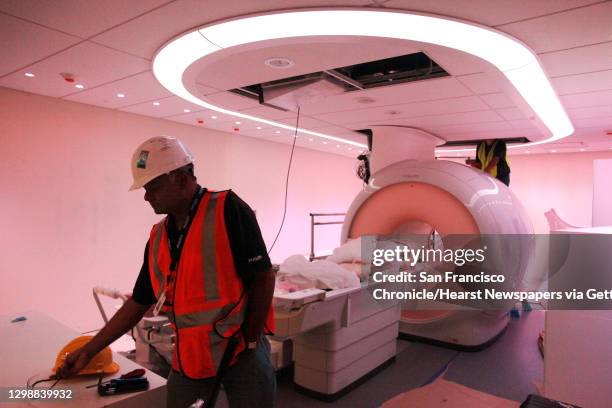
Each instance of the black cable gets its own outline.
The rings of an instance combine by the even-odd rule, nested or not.
[[[269,255],[275,245],[284,225],[286,216],[288,192],[288,186],[292,161],[297,138],[297,132],[299,127],[300,111],[300,107],[298,106],[295,129],[294,132],[294,139],[292,144],[288,167],[286,177],[285,186],[284,207],[282,221],[276,236],[267,253]],[[244,288],[237,303],[223,316],[213,322],[213,329],[218,336],[223,339],[233,339],[241,330],[240,328],[229,336],[225,336],[218,330],[217,325],[224,320],[235,310],[238,305],[240,305],[246,293],[246,288]]]
[[[296,142],[297,138],[297,132],[299,127],[300,111],[300,107],[298,106],[296,122],[294,134],[294,139],[292,145],[286,177],[285,189],[284,206],[282,221],[277,234],[273,242],[268,251],[268,256],[273,248],[282,230],[285,221],[287,206],[288,189],[289,179],[292,161],[293,156]]]
[[[45,382],[55,381],[51,388],[52,388],[59,382],[60,378],[50,377],[49,378],[36,381],[29,386],[33,389],[36,385],[40,383]]]

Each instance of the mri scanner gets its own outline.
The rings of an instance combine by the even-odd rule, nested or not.
[[[294,381],[298,389],[326,399],[335,399],[395,359],[397,331],[404,337],[423,340],[467,350],[477,350],[485,347],[503,333],[509,321],[508,310],[460,310],[450,307],[433,310],[403,310],[397,301],[375,301],[372,295],[372,283],[363,282],[360,288],[330,290],[308,289],[275,297],[277,336],[282,338],[291,337],[294,341]],[[455,234],[478,236],[518,235],[527,236],[533,234],[531,223],[522,205],[508,187],[479,171],[458,163],[433,159],[433,150],[440,140],[417,129],[390,127],[374,128],[371,163],[373,176],[351,204],[342,227],[341,243],[367,235],[385,236],[397,232],[408,233],[425,225],[436,231],[442,239]],[[532,242],[520,239],[513,248],[500,250],[502,274],[520,283],[533,254]]]

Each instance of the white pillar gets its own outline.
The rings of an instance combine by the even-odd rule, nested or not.
[[[445,143],[442,139],[419,129],[397,126],[373,126],[369,128],[373,131],[372,142],[372,152],[370,158],[370,166],[371,174],[374,174],[383,168],[391,164],[404,160],[412,159],[422,161],[433,160],[435,155],[435,147]]]

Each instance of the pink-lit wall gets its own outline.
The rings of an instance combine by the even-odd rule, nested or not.
[[[598,159],[612,159],[612,152],[603,152],[557,153],[551,154],[510,156],[511,178],[510,186],[524,205],[532,221],[536,233],[546,233],[550,230],[543,213],[551,208],[555,209],[561,218],[571,224],[578,226],[590,226],[592,222],[593,182],[593,160]]]
[[[262,141],[157,119],[53,99],[0,88],[0,145],[3,149],[0,164],[0,271],[4,279],[0,289],[0,313],[19,313],[31,309],[39,309],[82,331],[98,328],[101,321],[91,295],[91,287],[101,285],[130,291],[139,269],[149,228],[159,219],[142,199],[142,191],[127,192],[131,180],[129,161],[134,148],[148,137],[161,134],[175,135],[184,139],[197,156],[197,175],[202,184],[214,189],[231,187],[256,210],[266,243],[270,245],[281,222],[284,196],[284,185],[290,146]],[[543,212],[553,207],[571,224],[591,225],[593,159],[612,158],[611,152],[511,156],[511,187],[525,205],[537,232],[548,232]],[[272,253],[273,262],[279,262],[289,255],[309,252],[309,212],[343,212],[362,186],[354,175],[355,163],[351,159],[304,149],[296,149],[289,188],[287,217],[283,231]],[[320,227],[317,249],[330,249],[338,244],[339,227]]]
[[[593,194],[593,161],[597,159],[612,159],[612,151],[591,152],[511,155],[509,159],[511,168],[510,187],[523,204],[533,224],[535,233],[549,233],[549,228],[544,213],[553,207],[562,219],[573,225],[580,226],[591,226],[592,222]],[[452,158],[447,160],[463,163],[465,159],[456,159]]]
[[[29,309],[39,309],[81,331],[91,330],[100,326],[102,322],[91,294],[92,286],[99,285],[130,291],[138,273],[149,229],[159,219],[143,199],[143,191],[127,192],[131,179],[129,162],[135,147],[149,137],[162,134],[178,136],[188,144],[197,157],[196,172],[200,183],[213,189],[232,188],[256,210],[266,244],[271,245],[282,218],[285,178],[290,150],[289,146],[138,115],[104,109],[0,88],[0,143],[2,155],[0,162],[0,231],[0,270],[3,282],[0,286],[0,313],[23,313]],[[310,237],[309,212],[340,212],[345,210],[362,185],[354,175],[355,163],[349,158],[299,148],[295,151],[289,189],[287,216],[283,230],[271,255],[275,263],[292,254],[309,252]],[[338,246],[339,228],[322,229],[319,248]]]
[[[612,225],[612,182],[611,178],[612,174],[612,158],[607,159],[602,159],[594,160],[593,173],[593,226],[608,226]]]

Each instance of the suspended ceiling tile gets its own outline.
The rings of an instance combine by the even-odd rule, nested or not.
[[[196,87],[200,93],[200,96],[204,96],[220,92],[221,90],[208,86],[202,84],[196,83]]]
[[[473,92],[477,94],[486,94],[497,93],[501,92],[501,88],[497,81],[489,75],[485,73],[479,73],[477,74],[467,75],[456,78]]]
[[[575,48],[567,50],[541,54],[539,57],[549,77],[553,77],[579,74],[589,72],[609,70],[612,69],[612,35],[610,41],[606,43]]]
[[[120,110],[155,117],[166,117],[184,114],[184,109],[188,109],[193,112],[198,111],[205,111],[203,107],[193,104],[175,96],[174,96],[160,100],[160,106],[154,106],[151,101],[118,109]]]
[[[339,127],[331,126],[326,127],[309,129],[315,132],[343,139],[349,141],[356,142],[362,144],[367,144],[367,135],[357,132],[357,130],[362,130],[361,128],[357,128],[354,130],[346,129]],[[305,134],[301,134],[299,136],[307,139],[320,140],[324,140],[326,139],[315,136]],[[333,141],[328,141],[329,143],[333,143]]]
[[[268,138],[278,136],[275,132],[276,129],[271,127],[267,127],[263,126],[250,126],[240,128],[240,133],[247,133],[253,137],[264,138]],[[256,128],[258,127],[261,129]]]
[[[344,127],[340,126],[331,126],[327,125],[329,126],[319,127],[315,127],[311,129],[311,130],[322,133],[331,135],[340,134],[353,133],[352,131]]]
[[[612,14],[612,2],[607,1],[563,12],[498,27],[502,31],[514,36],[524,42],[537,53],[561,50],[610,41],[612,37],[612,24],[610,23]]]
[[[488,131],[480,132],[447,132],[440,134],[441,137],[450,141],[461,140],[480,140],[500,138],[501,139],[521,137],[525,137],[528,139],[539,136],[539,132],[527,129],[511,129],[509,130]]]
[[[601,127],[608,129],[612,129],[612,117],[598,117],[594,118],[580,118],[572,120],[575,128]]]
[[[501,116],[494,111],[490,110],[485,110],[479,111],[457,113],[441,115],[424,116],[397,120],[392,123],[402,126],[410,126],[422,128],[426,131],[431,126],[442,126],[457,125],[475,123],[498,122],[503,120]],[[382,121],[379,123],[371,123],[374,124],[383,124],[388,121]]]
[[[259,132],[259,135],[264,138],[288,138],[293,137],[295,133],[293,130],[283,129],[272,127],[271,128],[263,129]]]
[[[134,1],[116,0],[94,1],[72,0],[3,0],[0,4],[0,11],[67,33],[86,38],[124,22],[168,2],[168,0],[142,0]]]
[[[494,93],[490,94],[485,94],[479,95],[482,100],[489,106],[494,109],[506,108],[515,107],[515,105],[512,101],[506,94],[502,93]]]
[[[31,71],[37,75],[33,78],[25,77],[22,71],[4,77],[0,79],[0,86],[16,89],[22,91],[53,97],[60,97],[72,93],[76,90],[74,84],[70,84],[64,81],[56,72],[52,73],[36,69]]]
[[[492,26],[530,18],[537,16],[544,15],[597,2],[597,0],[540,0],[536,1],[526,0],[470,0],[468,7],[465,2],[457,1],[412,0],[408,2],[404,0],[392,0],[384,3],[385,8],[401,8],[453,17]]]
[[[497,112],[506,120],[528,119],[525,115],[520,109],[516,108],[506,108],[502,109],[497,109]]]
[[[160,85],[154,77],[151,70],[128,78],[97,87],[90,90],[86,89],[82,91],[63,98],[72,101],[112,108],[116,108],[138,104],[145,102],[159,102],[161,105],[161,99],[172,96],[172,94]],[[126,96],[122,98],[117,97],[117,94],[122,94]]]
[[[326,122],[304,115],[300,115],[298,127],[311,129],[312,128],[330,126],[330,124]],[[298,120],[297,115],[295,117],[277,120],[280,122],[291,126],[295,126]]]
[[[516,120],[508,120],[507,123],[511,125],[513,129],[525,129],[536,130],[537,132],[537,129],[531,121],[527,119],[518,119]]]
[[[305,138],[299,137],[296,141],[296,147],[332,154],[353,158],[360,153],[360,149],[359,148],[352,146],[340,144],[339,148],[329,140],[324,144],[324,140],[315,138]],[[270,141],[291,145],[293,138],[278,138],[276,139],[270,139]]]
[[[59,73],[70,73],[75,75],[75,83],[82,83],[86,88],[90,88],[137,74],[146,71],[150,68],[150,64],[141,58],[135,57],[91,43],[84,42],[75,46],[31,66],[27,68],[36,74],[35,79],[44,86],[44,92],[34,91],[50,96],[59,97],[75,93],[74,84],[67,84]],[[6,77],[2,80],[10,80],[17,76],[22,76],[21,71]]]
[[[501,121],[502,117],[496,112],[492,110],[480,110],[482,111],[477,111],[456,113],[437,116],[433,116],[422,118],[425,122],[434,123],[442,125],[456,125],[475,123],[484,123]]]
[[[439,100],[472,95],[471,91],[454,78],[449,77],[411,82],[344,93],[326,98],[313,104],[302,106],[302,113],[310,115],[316,115],[322,113],[336,112],[353,109],[361,109],[378,107],[382,106],[403,104],[413,102],[431,100]],[[370,103],[362,103],[365,97]]]
[[[296,112],[277,110],[279,109],[272,108],[265,106],[257,106],[257,107],[245,109],[240,111],[240,112],[245,114],[270,120],[286,119],[290,119],[296,117]]]
[[[472,74],[481,72],[489,66],[489,63],[473,55],[450,48],[435,46],[426,44],[422,47],[422,51],[426,54],[452,76],[456,76]]]
[[[39,26],[4,14],[0,14],[0,48],[3,54],[0,60],[0,76],[3,76],[67,48],[79,42],[81,39]],[[23,89],[20,87],[20,81],[15,81],[16,89]],[[19,74],[23,76],[25,71]],[[8,84],[4,86],[13,87]]]
[[[612,103],[611,105],[605,106],[590,107],[569,109],[568,112],[569,115],[572,120],[576,119],[595,118],[603,117],[610,118],[610,122],[612,126]]]
[[[198,118],[202,118],[205,122],[202,126],[208,128],[230,133],[239,133],[239,131],[234,131],[235,125],[228,121],[224,122],[220,122],[215,120],[206,119],[206,115],[202,114],[201,116],[190,114],[187,115],[183,114],[175,117],[169,117],[168,120],[180,121],[184,123],[194,124],[195,125]]]
[[[210,110],[203,110],[201,111],[179,114],[175,116],[170,116],[165,119],[173,121],[203,128],[212,128],[210,124],[214,122],[208,117],[211,112]]]
[[[197,0],[179,0],[171,3],[99,35],[92,38],[95,42],[152,60],[155,53],[163,44],[187,29],[210,21],[207,15],[212,9],[209,5]]]
[[[479,123],[467,124],[448,126],[431,126],[433,133],[440,134],[444,134],[448,133],[452,134],[457,133],[482,132],[495,132],[500,130],[505,131],[513,128],[506,122],[491,122],[489,123]]]
[[[582,93],[570,94],[562,96],[561,99],[566,109],[595,106],[608,105],[612,105],[612,89],[609,90],[597,91]]]
[[[369,109],[353,110],[317,115],[315,117],[323,121],[339,125],[343,124],[351,127],[356,123],[361,123],[365,124],[377,121],[381,121],[386,120],[392,122],[411,115],[401,110],[404,105],[396,105],[392,107],[378,107]],[[397,112],[397,115],[392,115],[395,117],[390,117],[391,115],[387,112]]]
[[[223,114],[213,110],[209,110],[207,109],[205,114],[205,118],[203,118],[210,121],[221,122],[231,122],[239,119],[231,115]]]
[[[420,116],[436,115],[483,110],[488,110],[488,107],[476,96],[470,97],[463,97],[433,101],[423,101],[423,102],[355,110],[351,111],[337,112],[327,114],[317,115],[315,117],[324,121],[336,124],[350,124],[356,122],[379,121],[387,121],[390,123],[394,123],[401,119]]]
[[[311,1],[306,2],[293,0],[279,2],[278,0],[239,1],[211,0],[204,2],[200,0],[177,0],[133,20],[126,24],[117,27],[94,38],[96,42],[137,55],[151,59],[156,51],[166,42],[190,28],[231,17],[277,9],[285,9],[293,7],[314,7],[329,6],[329,2],[325,0]],[[334,4],[350,6],[364,6],[372,2],[368,0],[345,1],[335,1]]]
[[[552,82],[559,95],[573,94],[578,93],[599,91],[606,90],[612,90],[612,70],[608,70],[606,71],[596,72],[553,78]]]
[[[234,111],[238,111],[259,106],[259,102],[256,100],[229,92],[220,92],[218,93],[210,94],[206,96],[205,100],[217,106]]]
[[[607,145],[608,147],[612,147],[612,137],[606,134],[606,131],[599,128],[584,128],[580,129],[577,129],[575,133],[567,139],[574,139],[590,145],[592,144]]]
[[[581,148],[583,145],[578,141],[570,141],[566,139],[564,140],[565,141],[546,144],[544,147],[547,150],[557,150],[557,152],[559,152],[563,150],[573,150]]]
[[[232,129],[237,128],[241,130],[263,130],[266,126],[266,125],[256,121],[233,117],[227,117],[228,120],[219,121],[219,123]],[[256,129],[259,127],[260,129]]]
[[[364,134],[359,133],[355,131],[339,132],[341,131],[337,132],[334,132],[334,136],[340,137],[340,138],[359,143],[366,145],[367,143],[367,136]],[[357,130],[361,130],[359,129],[354,129]]]
[[[268,135],[266,135],[270,137],[263,136],[260,131],[256,131],[251,129],[252,130],[242,130],[236,134],[242,136],[250,137],[259,140],[259,141],[272,142],[287,144],[287,138],[280,137],[276,137]]]

